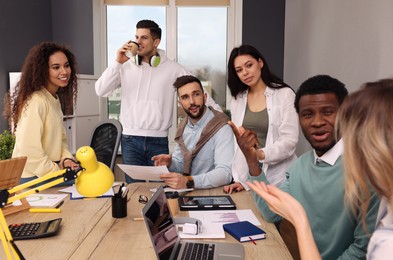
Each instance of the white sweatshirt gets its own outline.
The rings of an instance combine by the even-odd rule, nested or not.
[[[152,67],[143,61],[141,65],[136,65],[131,59],[123,64],[116,62],[107,68],[95,84],[95,89],[98,96],[107,97],[118,87],[122,87],[121,92],[121,101],[120,118],[123,128],[123,134],[130,135],[157,137],[164,137],[168,136],[168,130],[171,126],[173,113],[173,105],[175,94],[174,82],[178,77],[191,74],[186,69],[177,63],[168,59],[165,55],[164,51],[158,50],[161,60],[160,64],[156,67]],[[219,106],[209,97],[206,105],[210,105],[217,109],[221,110]]]

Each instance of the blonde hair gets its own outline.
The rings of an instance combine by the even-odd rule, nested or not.
[[[365,225],[365,217],[369,207],[371,191],[375,190],[379,195],[387,198],[389,202],[390,207],[393,208],[393,201],[392,197],[393,187],[393,79],[386,79],[375,82],[364,84],[361,90],[355,92],[349,95],[340,108],[337,118],[337,124],[338,134],[343,137],[344,147],[345,193],[346,200],[350,205],[353,212],[361,212],[363,225]]]

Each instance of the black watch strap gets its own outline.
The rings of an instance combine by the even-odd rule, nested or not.
[[[194,184],[195,186],[193,178],[190,176],[186,176],[188,180],[186,184],[186,187],[189,188],[194,188]]]

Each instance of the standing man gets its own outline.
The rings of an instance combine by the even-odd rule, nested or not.
[[[172,155],[166,154],[157,155],[152,158],[156,165],[166,165],[169,169],[170,173],[166,174],[161,174],[160,178],[169,186],[176,189],[189,188],[203,189],[216,187],[229,184],[232,178],[231,171],[232,162],[234,154],[233,145],[234,139],[231,127],[227,124],[228,118],[225,114],[205,105],[207,97],[198,78],[188,75],[180,77],[175,81],[174,85],[179,97],[179,103],[187,114],[187,116],[180,124],[177,130],[175,140],[177,144]]]
[[[308,228],[297,229],[298,235],[305,235],[314,239],[318,252],[304,251],[300,252],[302,259],[319,259],[314,257],[308,258],[310,253],[320,254],[322,259],[365,259],[369,239],[374,229],[379,203],[376,193],[372,192],[368,211],[363,224],[360,213],[355,216],[344,200],[344,177],[342,161],[343,147],[342,140],[336,139],[335,132],[336,115],[340,106],[348,93],[343,83],[327,75],[317,75],[303,82],[296,93],[295,102],[295,108],[298,114],[301,128],[305,137],[314,149],[305,153],[294,162],[287,171],[287,180],[279,186],[280,190],[286,192],[296,199],[303,207],[305,211],[297,212],[293,210],[294,203],[289,203],[289,210],[299,224],[309,223]],[[247,183],[254,192],[252,194],[259,209],[266,220],[270,222],[278,222],[283,217],[270,209],[276,209],[270,205],[262,198],[264,185],[269,183],[261,169],[256,154],[255,144],[257,140],[254,134],[248,130],[241,134],[233,127],[239,146],[245,155],[250,171],[250,178],[252,182]],[[298,239],[299,244],[312,244],[313,240]],[[365,223],[368,230],[364,231]],[[288,220],[292,222],[290,217],[286,216]],[[280,214],[285,216],[281,210]]]
[[[123,132],[121,145],[123,164],[153,166],[152,156],[159,154],[168,154],[168,131],[171,126],[173,114],[174,90],[172,85],[176,78],[189,73],[182,66],[166,57],[164,50],[158,49],[161,39],[161,28],[152,20],[142,20],[137,23],[136,28],[135,42],[129,41],[122,46],[117,52],[116,61],[104,71],[102,75],[95,84],[95,89],[98,96],[107,97],[118,87],[122,88],[120,119],[123,126]],[[208,99],[208,103],[220,109],[212,99]],[[127,183],[135,182],[132,178],[126,175]]]

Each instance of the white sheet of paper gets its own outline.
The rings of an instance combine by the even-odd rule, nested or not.
[[[13,202],[12,205],[14,206],[18,206],[22,205],[22,202],[19,200],[17,200]],[[6,204],[6,206],[7,206],[7,205]]]
[[[71,193],[71,199],[77,199],[86,198],[78,192],[76,188],[76,187],[75,183],[74,185],[67,187],[63,189],[60,189],[59,192],[62,192]],[[112,187],[107,191],[107,192],[100,196],[97,197],[109,197],[114,195],[114,191]]]
[[[118,164],[119,168],[125,172],[126,174],[134,179],[143,180],[147,180],[162,181],[159,176],[160,174],[169,173],[169,172],[166,166],[140,166],[132,165]]]
[[[250,208],[245,210],[219,210],[197,211],[189,211],[189,217],[199,219],[202,223],[202,232],[197,235],[185,234],[179,232],[180,238],[185,238],[189,239],[194,238],[225,238],[225,232],[223,229],[223,224],[236,222],[243,221],[247,220],[257,226],[261,225],[257,218],[254,214]]]
[[[181,194],[195,190],[192,188],[176,189],[171,188],[166,186],[164,186],[164,192],[173,192],[177,191],[180,195]],[[150,191],[154,193],[156,192],[158,188],[154,188],[150,189]]]

